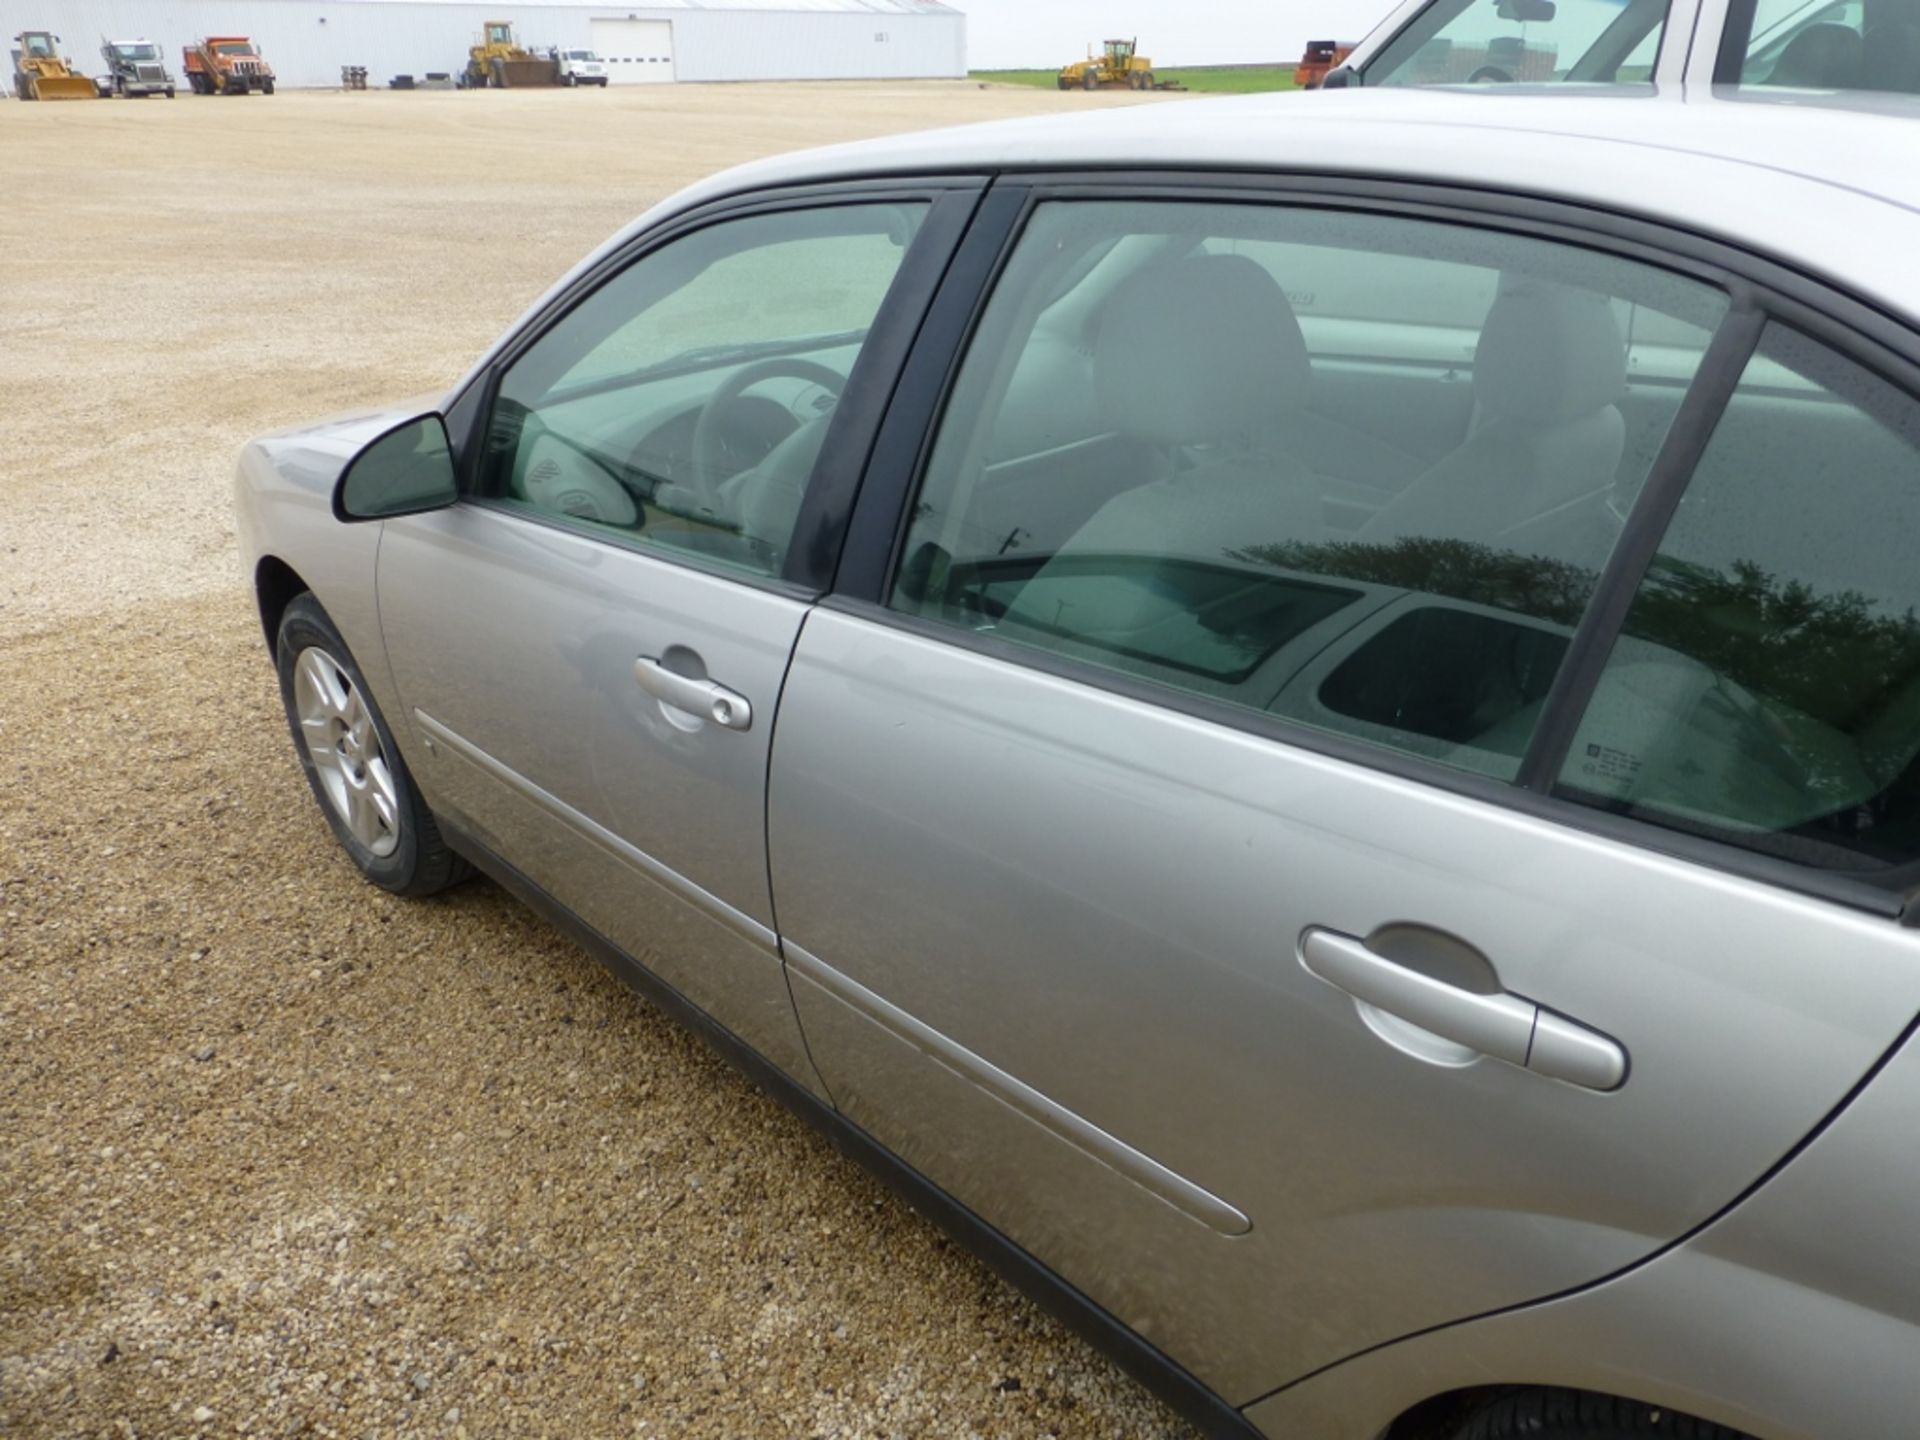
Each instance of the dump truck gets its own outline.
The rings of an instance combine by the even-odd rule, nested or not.
[[[506,21],[486,21],[480,43],[470,47],[468,64],[462,74],[464,88],[498,88],[552,86],[559,83],[557,63],[550,57],[541,57],[520,46],[514,38],[511,23]]]
[[[195,93],[205,95],[259,93],[272,96],[275,89],[274,71],[247,36],[213,36],[201,39],[183,48],[183,67],[189,84]]]
[[[161,93],[171,100],[175,94],[175,80],[167,70],[159,47],[147,39],[113,41],[103,38],[100,53],[106,65],[112,95],[122,98],[141,98]]]
[[[1151,60],[1137,54],[1137,37],[1133,39],[1111,39],[1104,41],[1102,51],[1096,55],[1090,47],[1087,60],[1071,62],[1060,70],[1057,77],[1058,88],[1064,90],[1079,88],[1090,90],[1109,88],[1153,89],[1155,82]]]
[[[1317,40],[1307,42],[1300,62],[1296,65],[1293,75],[1295,86],[1302,89],[1319,89],[1329,71],[1342,64],[1357,46],[1358,42],[1351,41]]]
[[[11,52],[16,96],[23,100],[60,100],[97,98],[98,92],[93,79],[75,73],[70,63],[58,54],[59,36],[43,31],[24,31],[14,37],[15,47]]]

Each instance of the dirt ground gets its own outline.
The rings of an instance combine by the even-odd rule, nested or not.
[[[0,107],[0,152],[15,183],[0,214],[0,1138],[0,1434],[9,1437],[305,1436],[1173,1436],[1185,1432],[1153,1402],[548,928],[484,883],[429,903],[396,902],[361,883],[335,848],[299,777],[234,554],[227,496],[235,448],[251,433],[363,402],[443,387],[563,269],[653,200],[717,167],[773,151],[928,125],[1151,99],[957,84],[667,87],[596,93],[346,94]]]

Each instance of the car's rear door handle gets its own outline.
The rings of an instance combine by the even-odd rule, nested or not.
[[[752,727],[752,707],[745,697],[709,679],[689,677],[668,669],[659,659],[643,656],[635,660],[635,676],[642,688],[666,704],[729,729],[745,731]]]
[[[1431,1035],[1499,1060],[1600,1092],[1617,1089],[1627,1079],[1626,1051],[1610,1037],[1508,992],[1478,993],[1440,980],[1378,954],[1355,936],[1311,926],[1300,936],[1300,956],[1306,970],[1366,1005]]]

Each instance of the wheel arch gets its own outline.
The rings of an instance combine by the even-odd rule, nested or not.
[[[262,556],[254,569],[254,587],[258,609],[270,656],[277,658],[278,633],[285,610],[294,598],[312,588],[288,563],[271,554]]]
[[[1394,1419],[1380,1435],[1379,1440],[1430,1440],[1445,1433],[1445,1426],[1459,1422],[1482,1406],[1520,1387],[1500,1384],[1484,1384],[1442,1392],[1415,1403]]]
[[[1410,1407],[1394,1420],[1379,1440],[1448,1440],[1474,1417],[1482,1417],[1472,1433],[1478,1435],[1487,1425],[1494,1434],[1550,1434],[1570,1426],[1582,1432],[1594,1427],[1607,1434],[1669,1434],[1673,1440],[1751,1440],[1739,1431],[1665,1405],[1611,1392],[1552,1385],[1515,1383],[1474,1385],[1437,1394]],[[1504,1402],[1501,1412],[1488,1414]]]

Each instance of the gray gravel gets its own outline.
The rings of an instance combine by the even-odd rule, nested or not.
[[[576,256],[657,195],[722,164],[770,150],[958,119],[1140,100],[952,85],[682,88],[600,93],[281,95],[269,100],[0,107],[10,173],[62,178],[16,190],[0,221],[6,336],[0,354],[0,752],[0,1436],[1172,1436],[1186,1433],[1154,1403],[543,924],[483,883],[426,904],[395,901],[362,884],[333,846],[294,765],[254,620],[236,586],[225,498],[233,448],[250,432],[351,404],[439,386]]]

